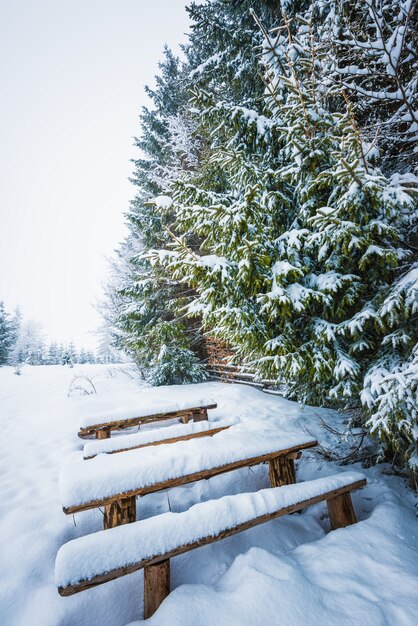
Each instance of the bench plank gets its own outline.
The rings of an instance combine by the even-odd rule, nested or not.
[[[342,495],[349,496],[350,492],[366,486],[366,479],[359,472],[345,472],[338,475],[286,486],[266,489],[256,492],[224,497],[218,500],[199,503],[182,513],[167,513],[129,525],[98,532],[72,541],[62,546],[56,559],[56,581],[60,595],[68,596],[164,561],[199,547],[210,544],[269,521],[300,510],[323,501],[331,502]],[[339,520],[340,527],[356,521],[351,518]]]
[[[87,442],[84,447],[83,458],[87,460],[93,458],[101,453],[112,454],[123,452],[130,450],[168,443],[173,443],[206,436],[212,436],[240,422],[236,419],[231,418],[215,422],[202,421],[197,423],[193,422],[185,425],[176,425],[163,428],[156,428],[128,435],[124,435],[104,441],[95,441]]]
[[[198,441],[189,441],[160,447],[160,451],[164,451],[165,455],[159,457],[161,465],[157,469],[161,474],[173,472],[171,464],[178,462],[178,467],[187,468],[183,474],[161,480],[147,481],[143,473],[151,466],[155,471],[155,459],[151,449],[129,451],[122,455],[116,455],[94,458],[87,463],[83,461],[67,465],[61,472],[60,484],[70,485],[73,502],[69,502],[68,496],[64,498],[63,510],[67,515],[110,504],[134,496],[141,496],[174,487],[205,479],[245,467],[249,467],[273,460],[317,445],[317,441],[311,438],[295,435],[286,437],[289,443],[286,447],[286,438],[272,436],[268,442],[263,434],[257,439],[256,433],[251,433],[256,445],[251,446],[252,441],[248,441],[250,435],[241,429],[241,438],[234,436],[238,431],[238,425],[233,433],[227,430],[211,438]],[[106,465],[110,476],[114,477],[116,470],[126,480],[136,482],[136,486],[126,491],[111,491],[111,485],[104,484],[108,494],[98,498],[85,499],[73,493],[79,486],[80,479],[88,482],[87,488],[97,480],[106,478]],[[216,464],[217,459],[235,455],[239,459],[229,462]],[[261,448],[272,450],[264,454],[255,455],[251,451]],[[187,467],[192,468],[198,465],[204,466],[197,471],[188,472]],[[225,454],[225,439],[229,435],[227,442],[231,454]],[[111,465],[110,460],[120,461]],[[77,464],[83,472],[78,472]],[[123,461],[129,459],[129,464]],[[94,472],[88,472],[93,467]],[[199,443],[199,447],[192,445]]]
[[[163,410],[159,412],[116,419],[105,419],[102,417],[97,423],[85,424],[81,422],[78,435],[84,437],[95,434],[98,439],[110,437],[111,430],[121,430],[142,424],[145,424],[157,421],[163,421],[178,418],[183,418],[187,422],[191,417],[198,421],[207,419],[207,410],[217,408],[217,403],[210,403],[212,404],[188,406],[171,411]]]

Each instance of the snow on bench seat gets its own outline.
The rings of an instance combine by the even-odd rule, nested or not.
[[[98,430],[104,429],[115,430],[126,428],[138,424],[142,422],[153,421],[160,419],[171,419],[179,415],[185,415],[217,407],[216,402],[211,398],[206,397],[189,399],[166,401],[159,399],[158,394],[144,394],[144,398],[143,403],[139,408],[137,404],[134,406],[124,406],[104,412],[99,412],[84,416],[79,420],[79,435],[84,436],[89,434],[93,434]]]
[[[142,432],[120,436],[110,439],[96,440],[85,444],[83,453],[84,459],[89,459],[99,454],[103,453],[110,454],[129,450],[155,444],[214,434],[239,423],[239,420],[235,418],[231,418],[210,422],[204,421],[196,423],[192,422],[186,425],[176,425],[163,428],[155,428]]]
[[[209,472],[203,477],[208,477],[234,469],[260,463],[290,452],[317,445],[316,440],[302,433],[282,433],[276,430],[260,430],[250,429],[241,423],[231,429],[225,430],[211,437],[159,445],[158,456],[152,447],[129,450],[123,454],[99,455],[87,462],[82,458],[66,461],[61,470],[59,480],[59,492],[64,511],[68,514],[108,504],[117,499],[149,493],[170,487],[188,483],[203,478],[202,473]]]
[[[179,513],[168,512],[145,520],[102,531],[73,540],[61,547],[56,558],[55,579],[60,594],[65,596],[108,581],[206,544],[220,539],[323,500],[331,501],[365,485],[366,481],[362,473],[348,471],[339,474],[306,482],[274,488],[269,488],[256,492],[228,496],[194,505],[187,511]],[[332,528],[356,522],[354,512],[345,519],[336,517],[330,508]]]

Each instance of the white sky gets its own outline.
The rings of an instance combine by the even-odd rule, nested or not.
[[[127,179],[132,173],[130,159],[138,156],[131,138],[139,133],[138,115],[141,106],[149,104],[142,87],[152,83],[165,42],[176,50],[188,27],[185,0],[0,0],[0,296],[9,311],[19,304],[25,317],[38,319],[50,337],[59,341],[74,340],[78,345],[95,346],[95,339],[91,332],[101,321],[92,305],[100,294],[100,282],[106,275],[105,255],[110,256],[125,233],[123,214],[136,190]]]

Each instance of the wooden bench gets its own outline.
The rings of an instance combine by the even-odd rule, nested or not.
[[[273,487],[296,482],[294,462],[302,450],[316,446],[318,442],[309,436],[291,433],[285,434],[254,430],[249,430],[241,424],[212,437],[159,446],[157,464],[154,451],[150,448],[131,450],[119,455],[100,455],[86,462],[82,458],[65,464],[61,471],[59,485],[64,513],[70,514],[104,506],[104,529],[136,521],[136,497],[183,485],[238,469],[269,462],[270,481]]]
[[[116,415],[110,414],[97,416],[89,416],[85,417],[80,420],[79,437],[83,437],[94,435],[98,439],[105,439],[111,437],[111,431],[125,429],[147,423],[168,420],[179,418],[186,424],[191,418],[195,422],[209,419],[207,410],[217,408],[217,403],[203,404],[198,406],[192,405],[183,402],[184,406],[179,406],[175,409],[171,409],[167,404],[159,409],[154,407],[154,412],[150,413],[148,408],[142,414],[139,410],[135,410],[132,416],[117,417],[120,411],[115,411]]]
[[[258,525],[323,501],[328,503],[331,529],[341,528],[357,522],[351,499],[351,491],[364,487],[366,483],[364,476],[356,472],[345,472],[338,475],[276,488],[265,489],[258,492],[226,496],[218,500],[200,503],[181,513],[168,513],[121,527],[103,531],[73,540],[61,547],[56,558],[56,582],[60,596],[69,596],[144,568],[144,617],[148,618],[155,612],[170,591],[170,558],[241,532]]]
[[[130,450],[168,443],[173,443],[208,436],[212,436],[229,428],[234,425],[239,423],[239,419],[231,418],[212,422],[204,421],[198,422],[194,422],[184,425],[175,425],[162,428],[154,428],[137,433],[99,440],[89,441],[84,445],[83,456],[84,460],[93,458],[99,454],[113,454],[123,452]]]

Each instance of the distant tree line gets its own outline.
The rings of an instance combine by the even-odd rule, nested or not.
[[[120,359],[116,351],[112,349],[106,336],[102,333],[97,351],[76,346],[74,342],[64,343],[59,343],[55,341],[47,341],[43,332],[41,324],[34,320],[24,320],[19,308],[12,314],[6,311],[4,303],[0,301],[0,365],[12,365],[19,373],[21,365],[68,365],[92,363],[114,363]]]

